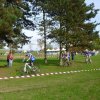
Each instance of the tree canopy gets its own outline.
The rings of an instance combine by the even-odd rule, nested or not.
[[[26,15],[30,14],[28,12],[29,11],[27,5],[28,4],[26,4],[20,0],[1,0],[0,3],[0,40],[1,46],[3,46],[7,44],[8,44],[8,46],[16,47],[20,47],[26,43],[28,43],[30,38],[31,37],[26,36],[23,32],[22,34],[22,30],[23,28],[32,29],[34,30],[34,26],[33,22],[29,21],[26,16]],[[24,13],[26,13],[27,11],[27,14]]]
[[[94,8],[94,4],[92,2],[90,5],[86,5],[85,0],[1,0],[0,3],[0,38],[1,44],[3,44],[7,43],[8,45],[11,44],[16,45],[14,46],[21,44],[23,45],[29,41],[29,37],[26,36],[22,31],[23,28],[34,30],[38,23],[34,23],[34,21],[33,19],[37,16],[33,16],[42,12],[43,12],[43,19],[44,35],[45,43],[44,41],[45,46],[43,46],[46,47],[46,21],[45,16],[49,17],[51,22],[49,23],[55,23],[53,24],[52,25],[52,32],[50,28],[49,32],[49,38],[53,38],[60,44],[66,47],[67,50],[73,47],[74,48],[79,48],[83,49],[87,48],[92,49],[96,46],[98,45],[99,38],[98,31],[95,30],[98,23],[96,22],[92,22],[91,19],[95,17],[99,10]],[[46,52],[46,48],[45,49],[45,53]],[[30,19],[33,18],[32,20]]]
[[[94,4],[93,3],[89,5],[86,5],[85,0],[62,0],[64,1],[58,0],[49,0],[48,6],[49,4],[48,11],[50,15],[51,15],[54,20],[59,22],[59,24],[60,27],[57,27],[59,28],[52,30],[56,32],[51,32],[50,37],[55,38],[59,41],[59,38],[61,42],[65,45],[66,45],[67,49],[69,46],[69,44],[72,44],[73,47],[75,47],[83,49],[87,48],[92,49],[93,49],[93,43],[92,45],[93,41],[94,41],[98,38],[99,39],[98,31],[95,30],[95,29],[98,24],[97,22],[92,22],[91,19],[94,18],[99,10],[94,8]],[[59,32],[57,31],[54,30],[59,30]],[[55,34],[53,33],[58,32]]]

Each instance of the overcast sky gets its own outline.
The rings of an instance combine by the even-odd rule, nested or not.
[[[24,33],[29,36],[33,36],[31,40],[33,42],[30,44],[28,44],[24,46],[23,47],[24,50],[31,50],[29,49],[35,50],[39,50],[39,47],[37,45],[37,39],[41,38],[40,37],[38,34],[38,31],[33,31],[23,30]],[[100,0],[86,0],[87,5],[93,3],[94,3],[95,7],[95,9],[100,9]],[[100,23],[100,11],[99,11],[95,18],[92,20],[95,21],[98,23]],[[96,27],[96,30],[98,30],[100,35],[100,25]]]

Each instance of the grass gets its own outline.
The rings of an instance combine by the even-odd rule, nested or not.
[[[45,76],[31,78],[23,79],[13,79],[0,81],[0,100],[100,100],[100,81],[100,75],[99,71],[95,71],[93,72],[85,72],[79,73],[69,74],[50,76]]]
[[[65,71],[74,70],[88,69],[93,68],[99,68],[100,66],[100,61],[99,63],[100,55],[94,56],[92,58],[93,63],[91,64],[86,64],[84,61],[84,57],[80,55],[78,55],[75,57],[75,61],[73,61],[71,65],[68,67],[61,67],[59,66],[59,62],[57,58],[49,58],[48,60],[48,64],[44,64],[44,60],[39,58],[39,59],[37,58],[35,62],[35,65],[39,67],[41,71],[40,72],[40,73],[53,72]],[[14,61],[13,66],[12,68],[9,68],[5,66],[6,64],[6,59],[4,58],[1,60],[0,61],[1,62],[0,65],[0,72],[1,70],[0,74],[0,77],[8,76],[12,76],[21,75],[20,71],[18,71],[24,67],[24,63],[22,62],[22,58],[15,57]]]
[[[4,80],[0,80],[0,100],[100,100],[100,72],[98,71],[94,71],[90,72],[85,72],[69,74],[57,75],[44,76],[28,78],[20,79],[14,79]],[[100,68],[100,64],[99,59],[100,61],[100,55],[94,56],[92,58],[92,64],[88,64],[84,63],[84,59],[83,56],[77,55],[74,62],[68,67],[59,67],[58,64],[58,60],[54,58],[48,60],[48,64],[46,66],[44,63],[42,59],[37,59],[35,63],[36,65],[40,67],[41,73],[52,72],[66,71],[73,70],[89,69]],[[14,60],[14,64],[12,68],[2,67],[6,64],[5,59],[2,59],[0,64],[1,68],[0,69],[0,77],[7,76],[14,76],[19,75],[21,74],[16,71],[17,70],[23,66],[22,59],[16,59]]]

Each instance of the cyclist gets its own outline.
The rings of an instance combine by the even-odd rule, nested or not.
[[[35,58],[31,53],[26,55],[27,58],[24,69],[24,72],[27,72],[27,68],[33,69],[32,68],[34,60],[35,62]]]

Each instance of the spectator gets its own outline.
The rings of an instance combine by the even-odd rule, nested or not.
[[[62,62],[63,66],[69,66],[70,64],[70,53],[65,51],[66,52],[62,53]]]
[[[11,50],[7,56],[7,65],[8,67],[12,67],[13,59],[13,55]]]
[[[71,59],[74,60],[75,53],[72,51],[71,54]]]
[[[9,67],[9,53],[7,56],[7,67]]]
[[[92,52],[88,50],[85,50],[83,53],[85,57],[85,62],[88,63],[92,63],[91,56],[92,56]]]

